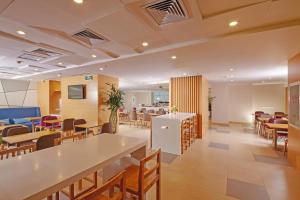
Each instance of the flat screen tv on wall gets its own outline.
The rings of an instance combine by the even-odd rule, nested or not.
[[[69,85],[68,88],[68,99],[85,99],[85,85]]]

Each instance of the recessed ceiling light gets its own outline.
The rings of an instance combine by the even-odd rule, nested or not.
[[[98,57],[94,54],[91,56],[94,58]]]
[[[230,28],[231,27],[237,26],[239,22],[237,21],[231,21],[229,24]]]
[[[83,0],[73,0],[74,2],[78,4],[82,4],[83,2]]]
[[[58,65],[63,65],[63,63],[61,62],[59,62]]]
[[[18,30],[17,33],[21,35],[25,35],[26,33],[24,31]]]
[[[98,69],[101,71],[105,70],[101,67],[101,68]]]
[[[33,70],[38,71],[40,70],[36,68]]]
[[[182,74],[185,76],[188,74],[184,73]]]
[[[230,68],[229,71],[232,71],[230,72],[234,71],[234,68]]]
[[[142,46],[147,47],[149,44],[146,42],[144,42],[143,41]]]
[[[61,74],[57,74],[57,77],[61,77]]]
[[[174,59],[178,58],[174,55],[170,58]]]

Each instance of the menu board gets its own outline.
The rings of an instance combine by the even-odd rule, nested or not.
[[[300,95],[299,97],[300,91],[300,83],[294,83],[296,84],[291,84],[289,87],[289,124],[297,128],[300,128],[300,124],[299,111],[300,107],[299,105],[299,101]]]

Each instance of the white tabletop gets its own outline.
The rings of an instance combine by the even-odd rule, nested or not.
[[[161,115],[155,118],[164,119],[169,119],[182,120],[192,117],[196,115],[195,113],[189,113],[178,112],[174,113],[171,113],[163,115]]]
[[[0,161],[0,169],[1,173],[0,184],[0,194],[7,200],[34,199],[42,199],[46,195],[51,194],[94,172],[98,169],[127,155],[137,150],[146,146],[146,140],[109,134],[102,134],[72,143],[66,143],[62,145],[50,148],[21,156]]]

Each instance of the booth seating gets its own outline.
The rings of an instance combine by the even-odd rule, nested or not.
[[[39,107],[22,107],[20,108],[1,108],[0,111],[0,120],[4,122],[6,124],[4,125],[13,124],[20,124],[29,127],[29,128],[31,132],[32,126],[32,122],[26,118],[31,117],[39,117],[41,116],[40,109]],[[40,122],[38,120],[34,122],[37,126]]]

